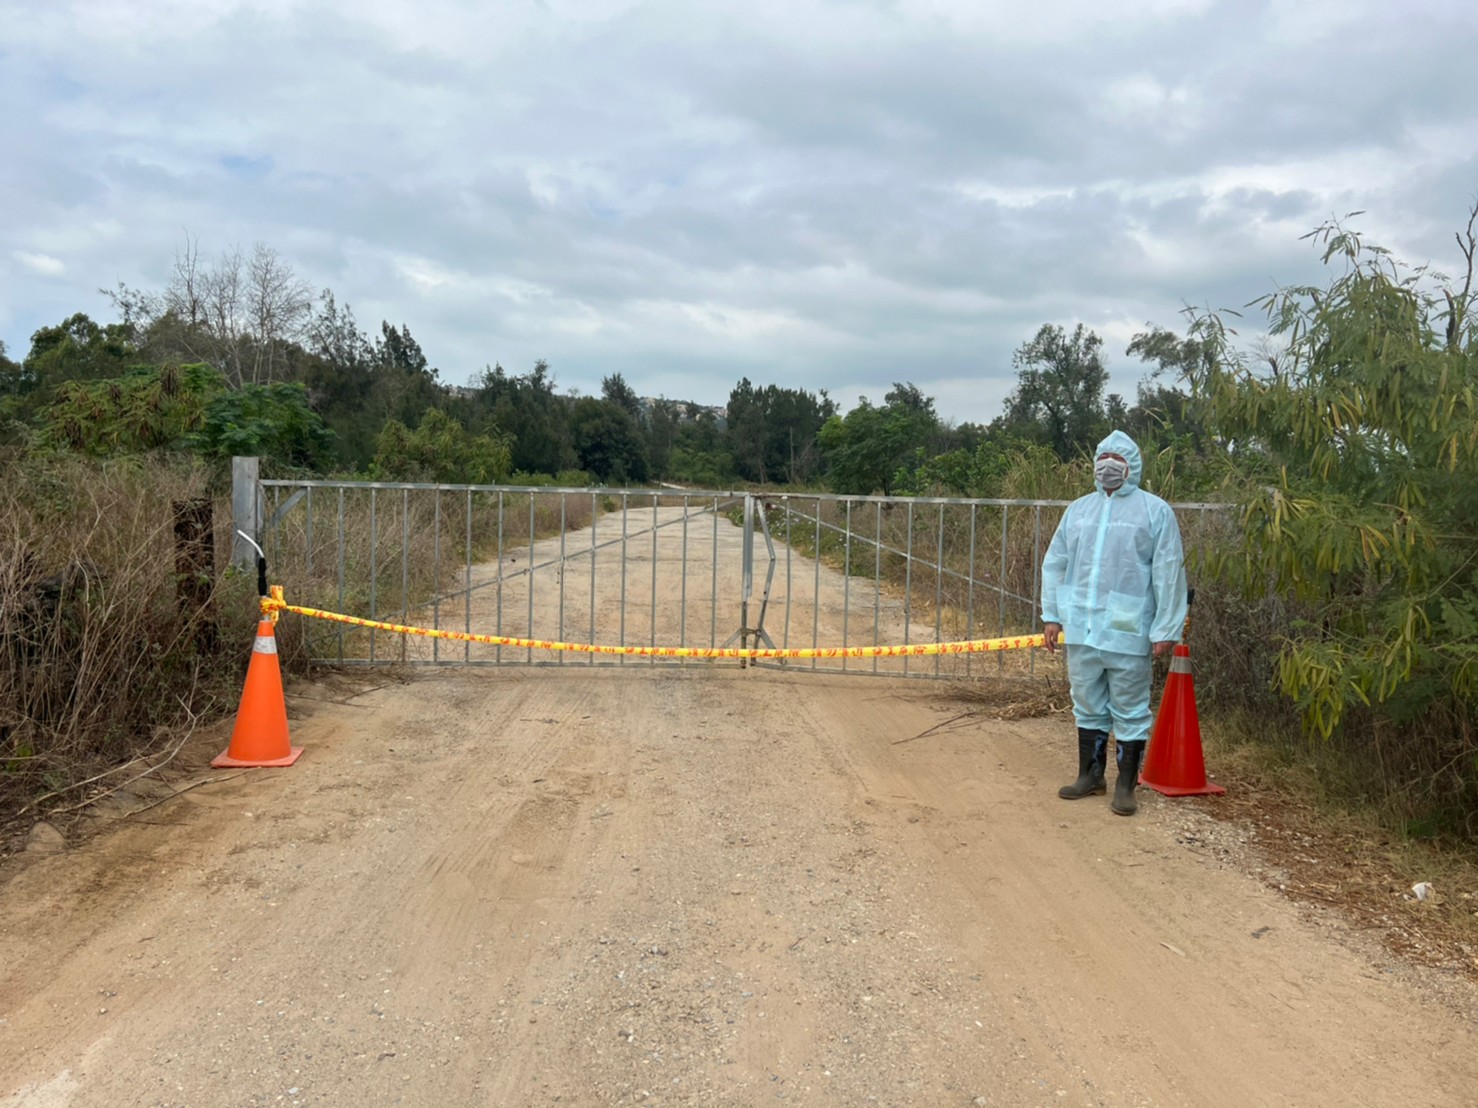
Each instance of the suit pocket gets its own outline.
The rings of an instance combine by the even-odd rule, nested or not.
[[[1108,625],[1111,630],[1130,634],[1143,634],[1147,629],[1147,622],[1145,618],[1148,601],[1145,597],[1115,592],[1109,592],[1107,599],[1107,610]]]

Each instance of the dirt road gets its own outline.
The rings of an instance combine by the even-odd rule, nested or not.
[[[1437,1000],[1423,975],[1377,955],[1337,922],[1292,906],[1242,870],[1196,849],[1197,803],[1147,796],[1139,817],[1115,818],[1102,800],[1059,802],[1054,788],[1070,775],[1070,729],[1063,719],[999,722],[926,682],[724,668],[445,670],[367,690],[336,680],[291,697],[297,766],[220,778],[132,816],[68,853],[29,861],[0,886],[0,1106],[414,1105],[1472,1105],[1478,1097],[1472,990],[1448,978]],[[186,752],[199,767],[225,743],[219,729]],[[205,778],[192,768],[174,788]]]

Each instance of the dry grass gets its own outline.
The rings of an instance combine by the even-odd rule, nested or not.
[[[422,490],[317,489],[284,512],[268,550],[270,577],[284,586],[289,603],[373,619],[403,623],[435,597],[463,587],[468,565],[495,558],[500,551],[588,525],[593,515],[610,507],[590,495],[550,493],[457,493]],[[309,627],[294,619],[282,645],[286,663],[298,669],[309,660],[377,658],[390,661],[403,656],[401,639],[362,629]]]
[[[1375,807],[1354,806],[1331,794],[1329,776],[1320,769],[1332,756],[1322,750],[1295,756],[1286,747],[1244,741],[1247,721],[1235,718],[1206,726],[1207,752],[1229,794],[1206,810],[1245,829],[1262,854],[1278,887],[1294,900],[1335,909],[1397,956],[1478,979],[1478,861],[1468,849],[1412,840],[1391,832],[1388,818]],[[1412,890],[1418,882],[1429,882],[1436,893],[1419,901]]]
[[[909,605],[910,617],[922,623],[938,622],[942,640],[952,640],[1028,632],[1035,626],[1039,565],[1062,510],[1055,507],[1008,507],[953,504],[916,504],[903,500],[886,503],[857,503],[793,496],[768,500],[766,514],[773,538],[854,577],[881,582]]]
[[[992,673],[987,671],[953,683],[949,689],[953,696],[978,708],[979,714],[995,719],[1012,720],[1058,715],[1071,715],[1071,701],[1064,675],[1048,673],[1033,677],[1022,673]]]
[[[253,580],[220,572],[226,560],[229,505],[218,502],[214,511],[216,574],[212,580],[181,581],[177,575],[173,504],[209,495],[206,470],[154,460],[99,464],[69,457],[31,457],[13,454],[0,458],[0,682],[0,824],[66,808],[109,787],[128,767],[170,749],[195,722],[234,708],[255,613]]]

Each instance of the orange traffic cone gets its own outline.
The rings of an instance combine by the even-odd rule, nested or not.
[[[1140,776],[1140,784],[1168,796],[1223,795],[1226,788],[1208,782],[1205,769],[1189,647],[1182,643],[1175,646],[1172,662]]]
[[[241,767],[286,766],[293,764],[302,753],[302,749],[291,746],[273,625],[269,619],[262,619],[259,624],[237,717],[228,749],[210,762],[213,767]]]

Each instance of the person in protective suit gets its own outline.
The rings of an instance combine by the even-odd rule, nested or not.
[[[1137,809],[1134,792],[1152,721],[1150,704],[1152,657],[1172,651],[1187,615],[1187,586],[1180,530],[1172,509],[1164,500],[1139,488],[1143,458],[1130,436],[1115,429],[1096,448],[1094,472],[1096,491],[1073,502],[1067,509],[1049,545],[1043,564],[1041,605],[1046,647],[1054,653],[1059,642],[1065,647],[1079,746],[1078,779],[1058,792],[1069,800],[1104,793],[1107,743],[1111,729],[1115,737],[1118,778],[1110,806],[1117,815],[1132,815]]]

